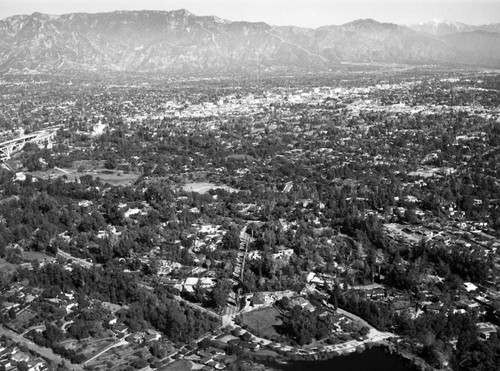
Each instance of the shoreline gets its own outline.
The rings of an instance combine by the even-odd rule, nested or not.
[[[253,354],[248,354],[253,361],[268,365],[272,363],[279,365],[284,365],[295,362],[319,362],[328,361],[340,357],[346,357],[356,353],[361,354],[366,351],[374,348],[378,348],[388,354],[396,356],[402,359],[410,369],[417,371],[434,370],[427,363],[417,356],[409,353],[398,350],[394,344],[384,340],[381,341],[366,343],[360,345],[353,349],[342,351],[344,352],[332,351],[319,352],[312,354],[286,354],[280,355],[271,359],[265,356],[260,356]]]

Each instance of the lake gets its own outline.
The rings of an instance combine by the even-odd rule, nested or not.
[[[263,363],[267,366],[273,369],[283,371],[374,371],[414,371],[418,369],[411,366],[407,360],[395,354],[387,353],[383,348],[377,347],[365,350],[361,353],[354,353],[343,356],[338,356],[328,360],[322,361],[291,361],[286,364],[272,363]]]

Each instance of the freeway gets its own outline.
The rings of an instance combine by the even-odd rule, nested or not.
[[[45,128],[46,129],[35,132],[13,139],[5,141],[0,143],[0,160],[4,160],[9,159],[12,153],[19,151],[23,148],[26,143],[37,143],[35,144],[51,143],[52,139],[55,137],[58,127]]]

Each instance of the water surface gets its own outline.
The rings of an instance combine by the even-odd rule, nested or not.
[[[410,362],[398,355],[388,353],[383,348],[375,347],[374,348],[366,350],[361,353],[353,353],[349,355],[335,357],[331,359],[322,361],[291,361],[286,364],[272,363],[264,363],[268,366],[276,370],[285,371],[364,371],[414,371],[418,369],[408,363]]]

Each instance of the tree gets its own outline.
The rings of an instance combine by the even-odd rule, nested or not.
[[[145,359],[141,358],[137,358],[132,362],[132,366],[137,369],[141,369],[147,366],[148,364],[148,363]]]
[[[254,273],[250,270],[246,268],[245,269],[243,273],[242,283],[245,291],[248,292],[254,292],[256,289],[256,277]]]
[[[362,326],[360,330],[359,329],[359,333],[362,337],[363,336],[369,335],[368,334],[370,330],[368,326]]]
[[[116,169],[117,165],[117,161],[116,161],[115,157],[114,157],[110,155],[106,160],[104,166],[105,168],[109,170]]]
[[[11,307],[8,312],[9,318],[12,320],[16,319],[16,312],[14,307]]]
[[[317,323],[316,318],[312,314],[307,311],[305,311],[299,306],[295,306],[292,310],[290,314],[289,324],[298,344],[302,345],[310,343],[315,336],[316,332]]]
[[[342,293],[340,288],[339,285],[335,285],[331,293],[330,300],[329,300],[332,304],[334,307],[334,311],[336,312],[338,308],[338,300],[340,296]]]
[[[155,357],[162,359],[165,357],[166,353],[165,349],[164,349],[158,341],[154,341],[156,342],[153,342],[149,349],[152,355]]]
[[[455,364],[453,368],[459,371],[477,371],[498,370],[500,367],[500,359],[499,355],[500,351],[500,342],[497,334],[493,334],[486,341],[478,340],[477,337],[469,343],[469,345],[465,350],[462,346],[460,351],[457,343],[457,350],[454,362]]]
[[[415,210],[411,208],[407,208],[405,211],[404,215],[404,219],[407,223],[411,224],[415,224],[418,223],[418,219],[415,213]]]
[[[64,334],[62,330],[58,327],[50,323],[46,323],[45,326],[46,328],[44,332],[43,331],[43,335],[47,340],[48,342],[52,344],[60,341],[64,338]]]
[[[240,238],[239,233],[237,229],[233,228],[226,232],[226,233],[223,238],[222,243],[222,247],[225,249],[232,250],[236,250],[239,248],[240,242]]]
[[[214,307],[219,310],[223,309],[226,305],[226,302],[228,298],[229,294],[232,289],[232,282],[228,279],[219,279],[213,289],[211,293],[213,301]]]

